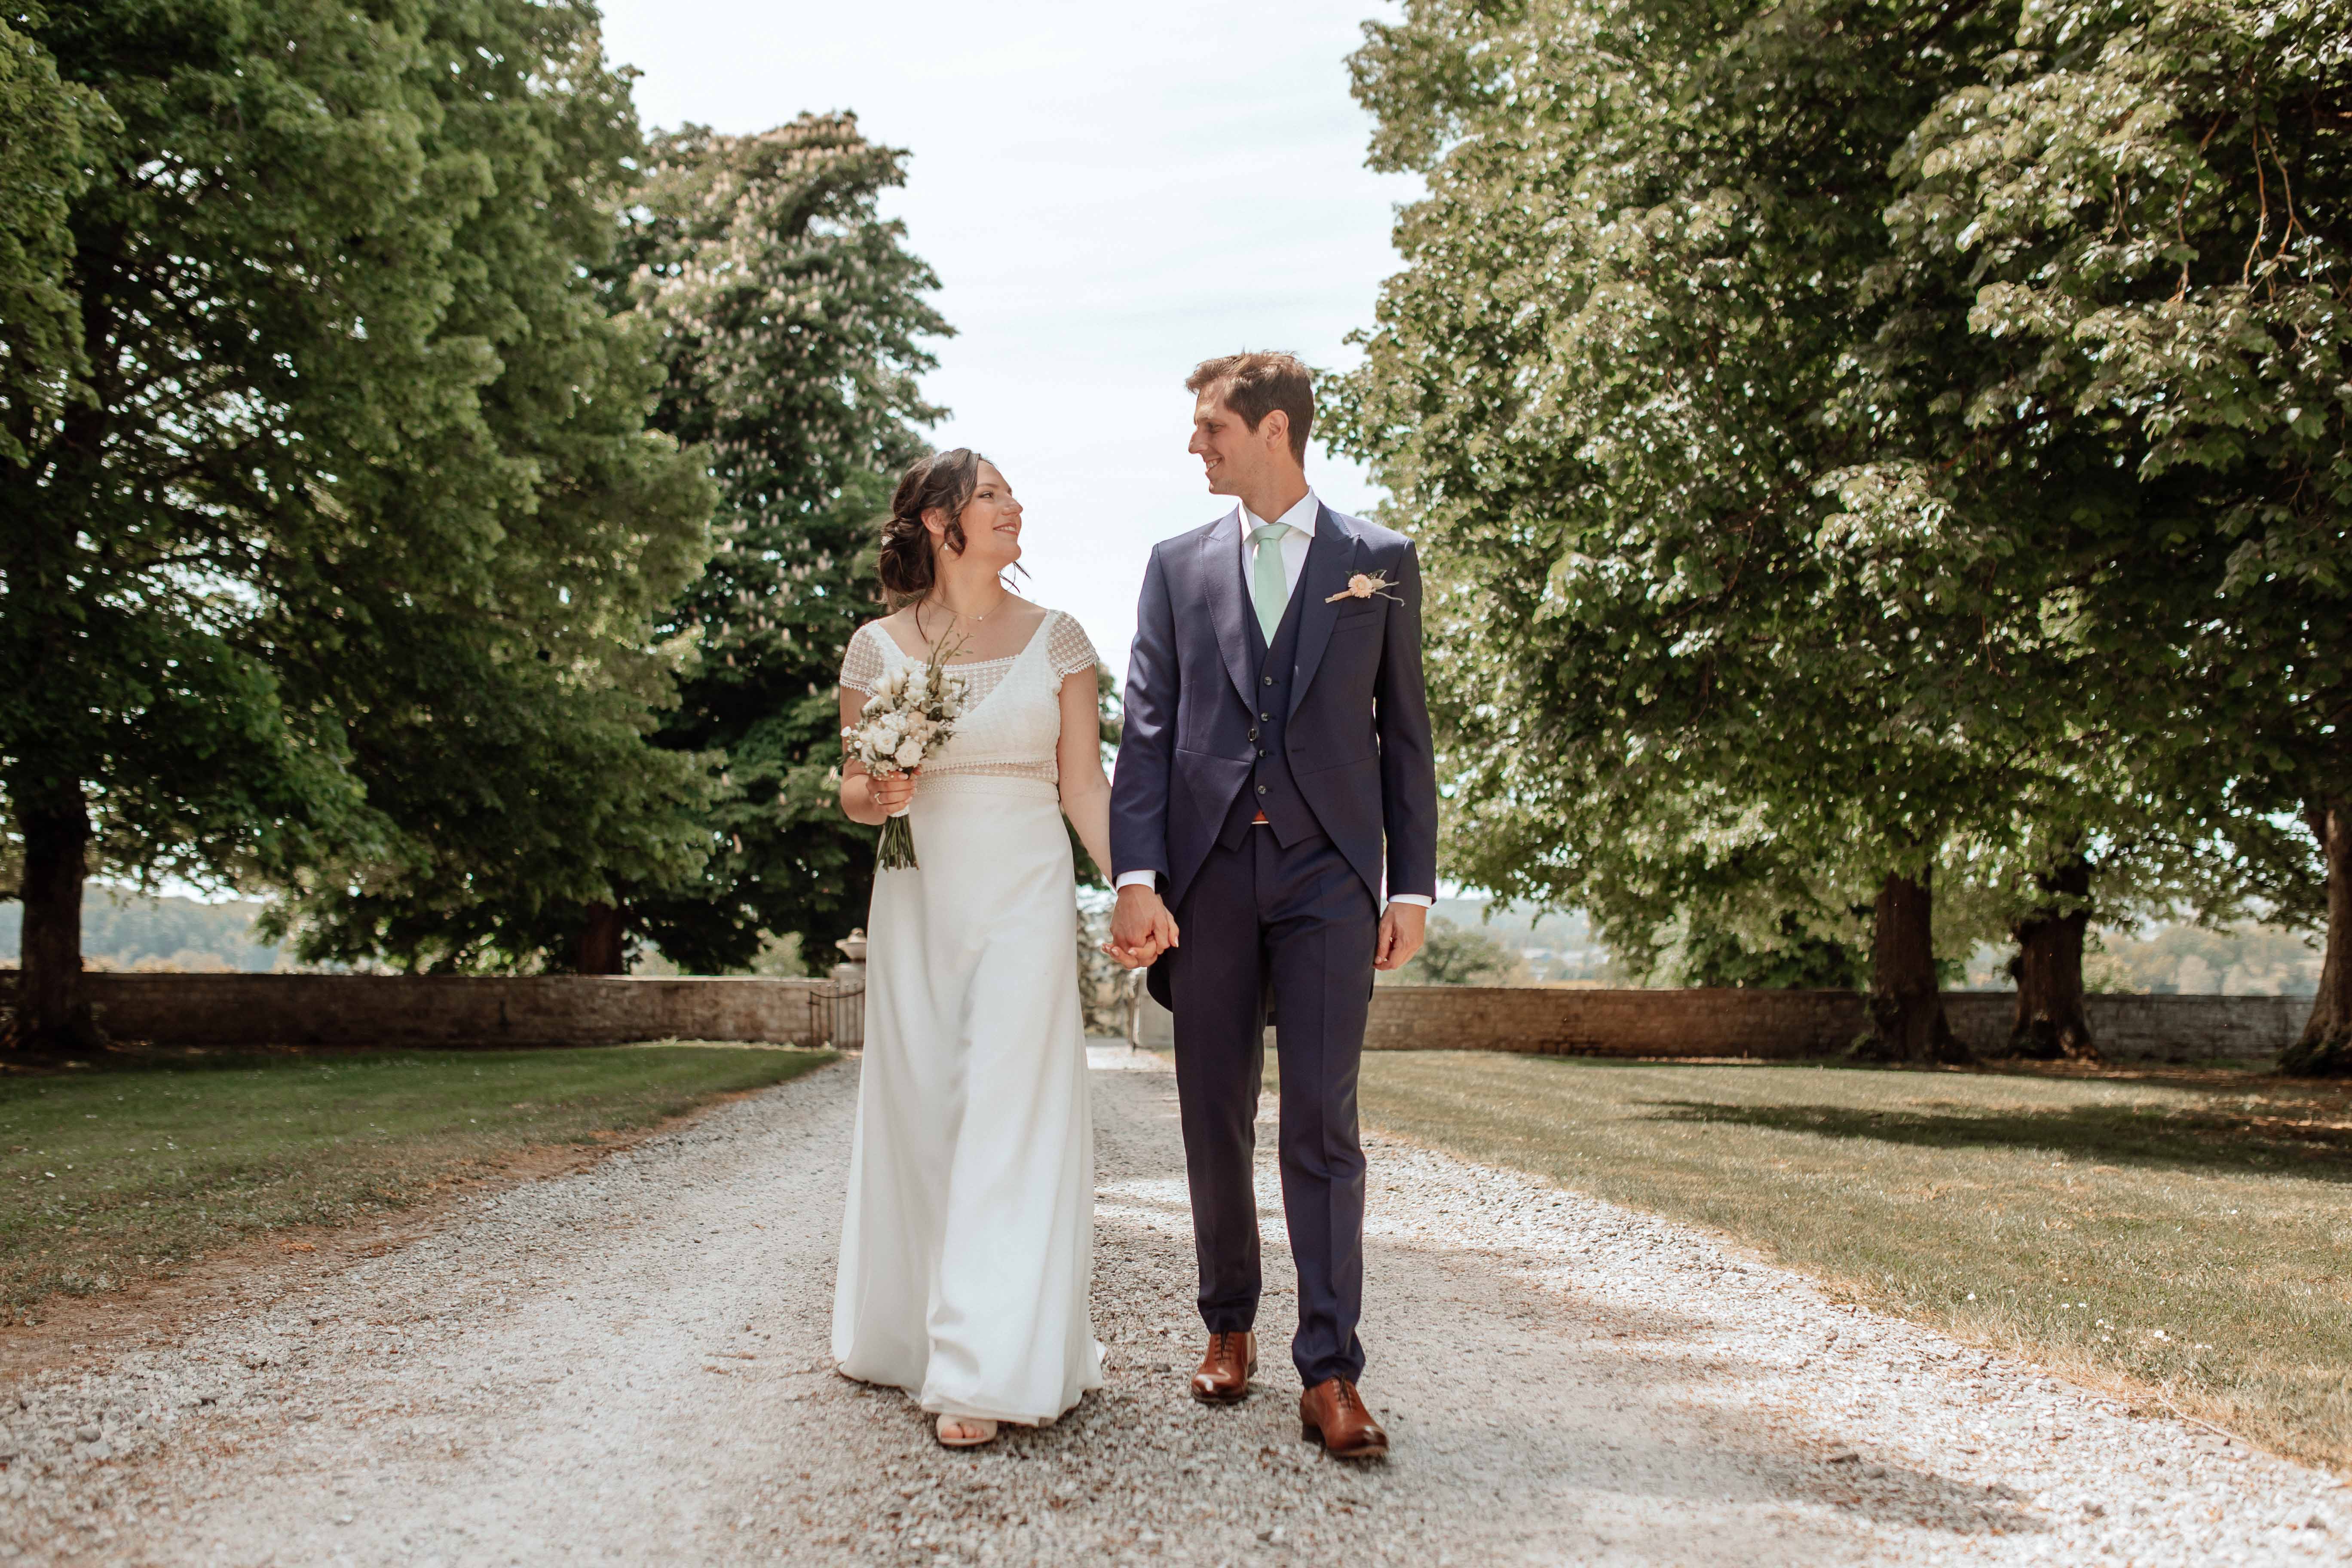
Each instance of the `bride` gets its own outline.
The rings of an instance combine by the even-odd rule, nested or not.
[[[896,613],[858,628],[842,659],[840,704],[846,729],[884,676],[944,650],[966,682],[963,713],[950,741],[915,774],[877,779],[852,762],[843,767],[841,807],[853,820],[874,826],[908,805],[919,868],[877,872],[870,909],[864,1058],[834,1318],[833,1353],[846,1376],[913,1393],[951,1447],[988,1443],[1003,1423],[1050,1423],[1103,1381],[1089,1315],[1094,1171],[1087,1078],[1077,990],[1074,870],[1063,816],[1098,865],[1108,866],[1108,785],[1099,759],[1096,653],[1076,620],[1010,594],[1002,580],[1021,556],[1022,507],[996,468],[961,447],[917,462],[898,483],[882,540],[878,574]]]

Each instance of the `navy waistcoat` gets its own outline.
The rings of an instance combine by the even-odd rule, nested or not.
[[[1238,797],[1220,833],[1219,842],[1229,849],[1237,847],[1258,813],[1264,813],[1278,842],[1286,848],[1323,832],[1320,824],[1300,792],[1290,767],[1285,736],[1296,673],[1304,582],[1291,595],[1270,647],[1266,642],[1253,605],[1246,572],[1243,581],[1245,627],[1257,670],[1253,739],[1256,755],[1252,780]],[[1239,569],[1244,552],[1235,552],[1235,568]]]

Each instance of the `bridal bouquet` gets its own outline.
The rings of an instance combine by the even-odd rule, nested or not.
[[[934,648],[931,661],[901,668],[885,677],[861,710],[859,723],[842,731],[847,757],[862,763],[871,776],[890,776],[914,770],[947,742],[964,705],[965,679],[945,668],[947,650]],[[877,850],[879,869],[911,868],[919,866],[904,806],[885,821]]]

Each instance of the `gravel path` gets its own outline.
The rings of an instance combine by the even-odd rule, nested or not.
[[[2335,1481],[2168,1421],[2134,1419],[2110,1401],[1900,1322],[1830,1305],[1806,1282],[1679,1227],[1384,1139],[1373,1140],[1367,1394],[1397,1441],[1386,1466],[1348,1468],[1299,1442],[1286,1357],[1289,1293],[1269,1297],[1263,1392],[1239,1409],[1204,1409],[1182,1393],[1197,1335],[1172,1077],[1116,1047],[1097,1050],[1100,1184],[1097,1321],[1112,1352],[1111,1385],[1055,1427],[964,1456],[937,1449],[911,1404],[832,1375],[826,1353],[832,1269],[856,1073],[845,1063],[734,1104],[579,1174],[510,1189],[436,1236],[159,1348],[0,1394],[0,1555],[32,1562],[278,1564],[837,1563],[2306,1563],[2352,1561],[2352,1499]],[[1287,1275],[1270,1165],[1261,1169],[1271,1282]]]

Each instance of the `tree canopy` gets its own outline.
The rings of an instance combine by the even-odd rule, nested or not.
[[[1355,63],[1359,96],[1378,116],[1374,163],[1424,173],[1429,189],[1397,227],[1408,267],[1386,288],[1362,368],[1338,388],[1339,438],[1372,462],[1442,577],[1433,667],[1454,763],[1455,873],[1511,898],[1589,907],[1616,947],[1730,975],[1808,971],[1803,956],[1872,946],[1876,1049],[1901,1056],[1950,1052],[1935,993],[1935,888],[1947,888],[1946,956],[1993,928],[2073,944],[2078,1022],[2080,917],[2095,896],[2124,910],[2192,893],[2218,903],[2286,884],[2275,826],[2245,792],[2256,752],[2215,766],[2216,732],[2195,719],[2209,660],[2187,647],[2195,592],[2164,553],[2137,545],[2178,527],[2088,379],[2079,420],[1986,416],[2021,400],[1992,366],[2025,353],[1975,251],[1996,226],[1952,196],[1943,127],[1988,155],[2031,161],[2027,137],[1985,126],[1987,94],[2031,68],[2039,11],[1921,4],[1664,5],[1537,0],[1507,8],[1410,3],[1401,23],[1372,25]],[[2064,215],[2039,165],[2006,211]],[[2079,111],[2052,108],[2084,149],[2099,145]],[[2069,322],[2071,352],[2104,364]]]
[[[873,560],[896,471],[929,449],[917,429],[945,414],[921,399],[915,377],[935,363],[922,342],[952,331],[925,297],[939,280],[905,246],[904,226],[877,215],[879,194],[903,182],[907,153],[865,141],[852,114],[807,115],[758,136],[726,136],[695,126],[657,137],[624,251],[628,299],[654,333],[666,372],[652,422],[705,455],[719,489],[716,553],[668,610],[663,626],[686,657],[680,702],[665,716],[661,745],[722,757],[716,791],[700,817],[706,857],[695,879],[620,889],[610,918],[688,968],[718,973],[748,963],[766,933],[799,932],[818,952],[862,920],[873,835],[840,815],[832,774],[839,761],[837,661],[856,625],[881,613]]]
[[[691,126],[635,143],[634,125],[615,125],[606,188],[621,206],[616,245],[592,268],[613,336],[651,401],[645,418],[708,473],[713,552],[691,575],[645,574],[629,603],[631,686],[612,689],[607,728],[547,721],[557,694],[517,692],[475,720],[484,740],[466,758],[403,774],[421,785],[399,814],[416,826],[413,858],[334,871],[304,903],[306,954],[622,973],[645,941],[686,972],[739,971],[788,933],[820,953],[861,914],[871,834],[840,816],[831,776],[838,760],[837,658],[856,624],[879,613],[872,558],[895,469],[926,449],[915,428],[941,414],[920,400],[915,375],[933,363],[920,342],[950,330],[923,297],[937,280],[875,207],[880,192],[902,180],[906,153],[868,143],[845,115],[808,115],[760,135],[730,136]],[[437,707],[416,722],[446,729],[448,711]],[[395,673],[394,689],[412,689],[425,671]]]
[[[1962,268],[1972,292],[1964,341],[1930,365],[1895,354],[1896,372],[1942,387],[1948,461],[1896,481],[1912,498],[1883,521],[1946,514],[1952,497],[1996,465],[2037,484],[2070,483],[2051,455],[2059,452],[2131,507],[2076,505],[2037,538],[2020,537],[2014,516],[1958,517],[1958,547],[2040,552],[2058,562],[2066,610],[2097,656],[2097,689],[2131,711],[2137,762],[2179,816],[2215,826],[2271,908],[2309,920],[2332,900],[2327,973],[2294,1065],[2352,1067],[2352,385],[2345,356],[2352,235],[2352,7],[2323,3],[2269,12],[2148,0],[2130,6],[2075,3],[2030,7],[1981,83],[1950,93],[1919,126],[1893,165],[1903,192],[1885,216],[1897,247],[1885,276],[1895,289],[1924,271]]]
[[[131,0],[92,0],[22,24],[79,112],[79,163],[47,280],[68,324],[38,397],[21,392],[12,358],[7,425],[18,448],[1,468],[0,769],[25,867],[23,1026],[36,1043],[74,1039],[79,886],[85,872],[293,886],[322,921],[321,950],[353,951],[363,917],[346,917],[383,879],[442,878],[471,896],[504,857],[542,856],[578,879],[661,828],[632,806],[583,811],[581,796],[680,792],[689,780],[581,770],[572,800],[548,800],[542,786],[641,730],[666,676],[645,646],[644,618],[692,574],[705,549],[708,484],[670,439],[643,428],[648,357],[628,324],[610,320],[585,269],[610,247],[614,184],[637,144],[624,83],[597,58],[593,11],[514,0],[352,8],[307,0],[217,0],[161,10]],[[564,769],[501,773],[499,742],[534,729],[537,757],[561,755]],[[499,818],[470,847],[459,844],[469,812]],[[23,234],[28,207],[12,185],[6,227]]]

